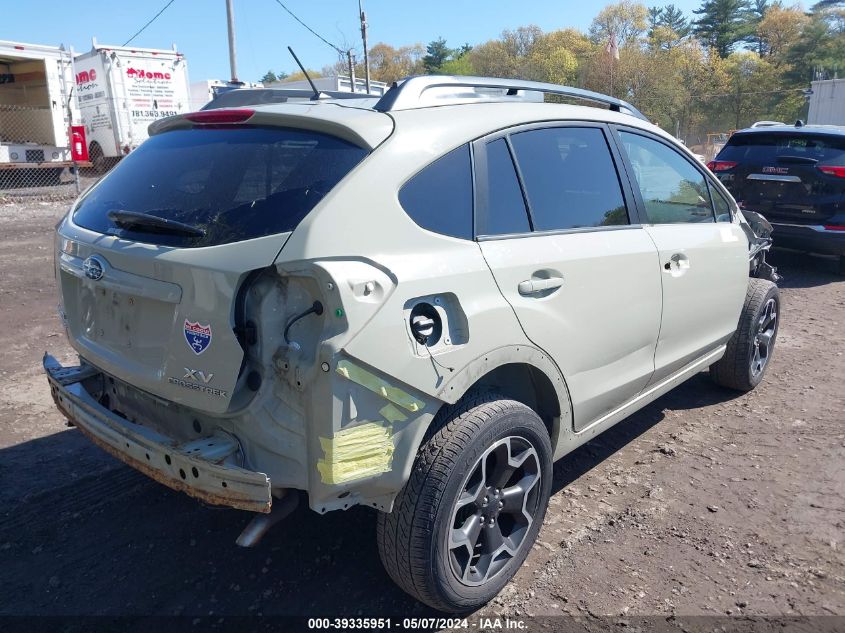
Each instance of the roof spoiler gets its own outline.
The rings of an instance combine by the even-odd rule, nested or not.
[[[612,110],[631,115],[643,120],[648,120],[637,108],[622,100],[603,94],[583,89],[547,83],[509,79],[463,76],[430,75],[410,77],[396,82],[375,105],[374,109],[384,112],[421,108],[429,105],[473,102],[491,96],[478,92],[469,95],[460,88],[499,90],[505,91],[504,95],[493,97],[497,101],[507,101],[509,97],[518,97],[520,92],[532,92],[557,95],[605,104]],[[437,101],[425,103],[423,99],[425,91],[437,89]]]

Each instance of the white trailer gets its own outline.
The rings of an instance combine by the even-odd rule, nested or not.
[[[37,178],[38,184],[52,184],[57,182],[62,170],[72,164],[69,140],[69,127],[79,115],[72,93],[74,72],[72,52],[61,47],[38,45],[0,40],[0,175],[9,173],[13,170],[25,170],[28,174],[36,170],[46,170],[47,177]]]
[[[834,79],[830,80],[812,81],[812,92],[809,103],[808,124],[829,125],[836,125],[845,126],[845,79]]]
[[[85,127],[90,159],[99,171],[104,171],[110,163],[129,153],[148,138],[148,126],[158,119],[190,111],[189,81],[185,57],[173,46],[172,50],[121,47],[100,45],[94,39],[92,50],[75,57],[76,81],[80,111]]]
[[[220,95],[235,89],[248,88],[262,88],[263,84],[259,82],[239,82],[235,83],[230,81],[208,79],[208,80],[192,82],[190,85],[190,110],[197,111]]]

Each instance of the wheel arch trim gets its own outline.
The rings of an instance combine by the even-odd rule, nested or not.
[[[511,365],[520,365],[534,370],[547,379],[555,394],[559,414],[553,421],[550,431],[550,437],[554,451],[563,436],[572,430],[572,409],[568,386],[558,367],[547,354],[538,348],[527,344],[502,346],[477,357],[468,363],[445,382],[436,395],[445,403],[454,404],[473,388],[498,369]]]

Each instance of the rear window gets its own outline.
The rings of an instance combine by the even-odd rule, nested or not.
[[[820,163],[830,163],[845,164],[845,136],[839,137],[831,135],[816,135],[804,133],[739,133],[733,135],[719,154],[719,160],[735,161],[741,163],[772,163],[783,157],[811,159]]]
[[[176,130],[153,136],[123,160],[108,176],[80,201],[73,218],[75,223],[85,228],[131,240],[182,247],[210,246],[240,241],[293,230],[315,205],[367,154],[365,150],[335,137],[310,131],[281,128],[239,127],[231,128]],[[151,226],[117,224],[108,215],[113,212],[141,213],[199,228],[206,233],[200,238]]]
[[[443,156],[419,172],[402,187],[399,193],[399,201],[404,210],[419,226],[434,232],[462,239],[473,239],[473,188],[472,169],[469,146],[464,145]]]

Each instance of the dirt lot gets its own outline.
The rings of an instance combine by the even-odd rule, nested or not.
[[[705,372],[556,464],[552,504],[537,545],[517,577],[480,615],[709,615],[845,615],[845,342],[845,280],[834,275],[832,262],[784,252],[773,257],[784,276],[782,324],[776,354],[763,386],[745,397],[712,386]],[[0,614],[192,615],[419,616],[431,613],[392,586],[377,560],[374,512],[358,508],[321,517],[301,508],[253,550],[237,549],[233,542],[249,518],[244,512],[210,509],[144,478],[90,444],[54,410],[39,364],[45,348],[65,362],[74,360],[58,322],[52,267],[52,229],[65,203],[0,204],[0,378]]]

